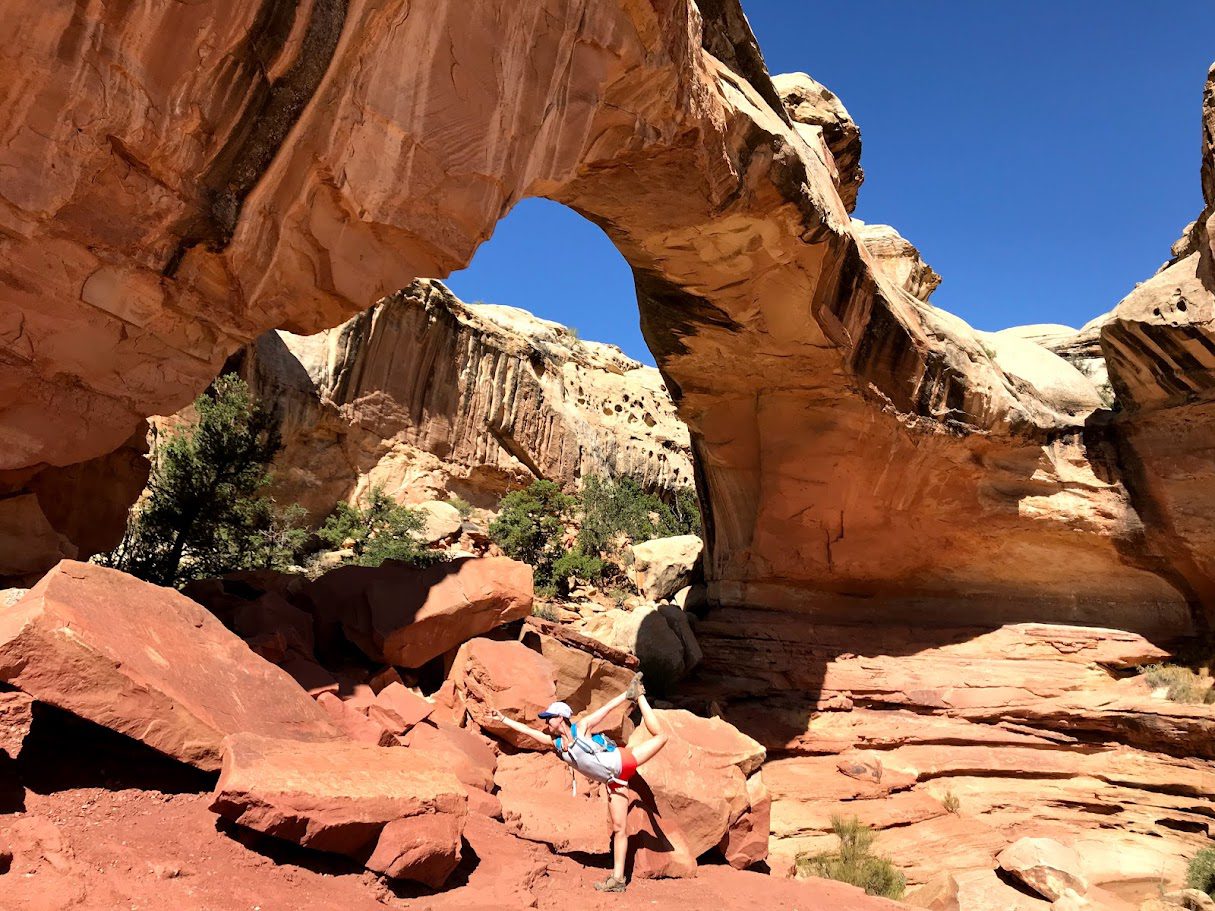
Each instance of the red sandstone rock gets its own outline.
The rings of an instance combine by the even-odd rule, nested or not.
[[[245,731],[287,739],[334,740],[340,736],[322,711],[286,673],[257,657],[206,610],[175,591],[151,585],[117,571],[64,560],[14,607],[0,612],[0,678],[24,690],[32,696],[137,739],[165,753],[204,769],[219,768],[223,736]]]
[[[772,799],[762,779],[762,773],[756,772],[749,777],[746,784],[749,806],[729,828],[718,846],[720,851],[730,865],[738,869],[742,869],[768,859]]]
[[[500,756],[495,777],[504,821],[510,831],[526,839],[546,843],[559,853],[601,854],[610,849],[610,824],[602,788],[581,778],[576,779],[577,793],[573,793],[571,786],[571,769],[552,753],[524,753]]]
[[[391,820],[382,830],[373,852],[366,862],[367,868],[394,879],[407,879],[435,888],[441,887],[461,860],[461,840],[464,823],[464,816],[448,813],[424,813]]]
[[[400,719],[403,725],[400,734],[431,715],[434,709],[434,704],[398,682],[393,682],[379,690],[375,697],[375,707],[384,709],[393,713]]]
[[[340,687],[339,682],[324,668],[316,662],[297,653],[289,653],[280,665],[299,685],[315,698],[326,691],[336,696]]]
[[[316,703],[326,714],[333,725],[354,741],[384,747],[392,746],[396,743],[395,732],[378,723],[349,703],[342,700],[329,691],[324,691],[317,696]]]
[[[626,652],[619,651],[561,625],[530,617],[521,640],[527,646],[537,651],[552,664],[556,675],[556,699],[568,703],[576,716],[595,709],[624,691],[636,672],[637,659]],[[625,741],[632,730],[632,723],[628,718],[631,707],[627,702],[609,714],[599,729],[620,741]]]
[[[757,770],[766,756],[762,747],[719,718],[703,719],[685,711],[658,711],[664,731],[670,737],[667,745],[638,772],[644,782],[633,784],[636,797],[629,810],[629,832],[636,845],[633,874],[638,877],[685,876],[694,873],[698,856],[721,842],[729,830],[751,806],[746,777]],[[651,736],[643,727],[633,733],[630,746]]]
[[[350,639],[373,660],[406,667],[417,667],[457,646],[504,623],[529,615],[532,603],[532,569],[525,564],[505,558],[466,558],[421,569],[394,564],[372,567],[347,566],[325,574],[303,592],[321,623],[338,622]]]
[[[311,848],[361,859],[370,855],[369,867],[397,878],[412,879],[438,887],[459,861],[460,837],[468,807],[462,785],[448,770],[418,751],[404,748],[386,749],[350,742],[311,744],[240,734],[225,739],[223,769],[215,790],[212,810],[234,823]]]
[[[431,718],[412,727],[401,741],[406,747],[431,757],[453,773],[468,789],[486,792],[493,790],[495,771],[498,759],[490,743],[480,733]]]
[[[33,700],[22,691],[0,691],[0,752],[5,752],[14,759],[20,751],[24,740],[29,732],[32,719],[32,710]]]
[[[454,687],[454,696],[481,729],[494,736],[522,749],[536,749],[540,746],[530,737],[516,732],[493,719],[491,712],[496,710],[513,719],[533,727],[539,725],[538,714],[555,700],[554,668],[545,658],[518,642],[499,642],[486,639],[473,639],[459,649],[449,677]]]

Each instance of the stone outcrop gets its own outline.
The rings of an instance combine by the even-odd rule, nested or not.
[[[701,539],[695,535],[681,535],[672,537],[656,539],[632,545],[628,549],[632,560],[630,569],[638,590],[645,598],[656,601],[670,598],[678,591],[690,584],[701,557],[703,546]]]
[[[275,462],[275,496],[304,504],[316,518],[370,486],[380,486],[398,500],[413,503],[457,495],[479,506],[493,507],[504,493],[542,477],[572,488],[585,475],[636,477],[646,488],[668,490],[693,483],[688,436],[659,372],[627,357],[615,346],[580,340],[572,331],[513,307],[463,303],[439,282],[418,281],[339,327],[308,337],[279,332],[262,336],[235,362],[260,397],[277,403],[285,445]]]
[[[461,558],[423,568],[388,563],[379,567],[348,566],[329,572],[305,588],[300,596],[319,623],[340,626],[346,637],[374,661],[414,668],[500,625],[530,615],[533,593],[531,566],[504,557]]]
[[[413,880],[435,888],[441,886],[460,861],[462,827],[468,811],[463,787],[449,771],[414,749],[388,749],[348,742],[305,744],[240,733],[225,739],[223,766],[212,803],[213,811],[234,823],[319,851],[343,854],[364,862],[369,869],[396,878]]]
[[[219,769],[224,736],[244,732],[298,741],[333,741],[341,737],[324,712],[286,673],[256,655],[205,609],[174,591],[145,583],[112,569],[64,560],[14,606],[0,610],[0,679],[40,700],[136,739],[168,755],[207,770]]]
[[[946,875],[992,872],[999,854],[1024,837],[1052,839],[1076,851],[1086,881],[1130,895],[1144,883],[1182,883],[1188,858],[1206,841],[1215,805],[1201,783],[1215,773],[1215,707],[1172,703],[1153,694],[1136,670],[1166,660],[1168,654],[1139,634],[1095,627],[1022,624],[994,628],[929,628],[893,622],[883,625],[822,623],[786,613],[739,610],[713,610],[697,627],[706,657],[695,679],[680,687],[681,700],[701,698],[769,751],[762,778],[771,794],[772,870],[788,872],[797,853],[833,851],[832,815],[855,816],[878,831],[877,846],[918,888]]]

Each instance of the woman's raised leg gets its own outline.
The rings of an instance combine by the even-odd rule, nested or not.
[[[635,746],[630,748],[638,766],[641,766],[659,752],[668,743],[668,735],[660,732],[661,722],[643,693],[637,698],[637,704],[642,714],[643,725],[653,736],[649,739]]]

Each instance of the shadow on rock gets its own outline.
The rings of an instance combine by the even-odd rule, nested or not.
[[[48,794],[69,789],[88,788],[155,790],[165,793],[202,793],[211,791],[218,777],[175,760],[135,740],[43,703],[35,703],[33,710],[33,725],[15,764],[18,780],[37,794]],[[0,793],[0,806],[5,797]]]

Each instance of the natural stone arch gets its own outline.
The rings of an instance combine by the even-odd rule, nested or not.
[[[206,385],[231,351],[269,327],[308,332],[335,324],[419,276],[443,276],[464,265],[516,200],[534,194],[565,203],[603,227],[634,269],[644,332],[693,435],[705,505],[711,595],[718,600],[787,608],[809,604],[851,612],[874,601],[946,619],[975,594],[1002,600],[992,619],[1050,615],[1096,622],[1114,601],[1129,608],[1126,623],[1172,632],[1186,628],[1185,595],[1154,571],[1153,554],[1124,557],[1140,526],[1099,438],[1085,432],[1085,402],[1050,398],[987,352],[969,326],[921,303],[881,272],[847,216],[830,132],[806,116],[797,97],[786,112],[735,0],[570,0],[407,3],[334,0],[244,8],[213,0],[183,8],[107,9],[99,23],[25,2],[10,17],[27,37],[5,76],[10,141],[1,153],[3,324],[8,338],[0,407],[4,462],[16,485],[44,466],[70,465],[112,451],[147,414],[173,411]],[[1027,587],[1023,562],[1035,561],[1035,582]]]

